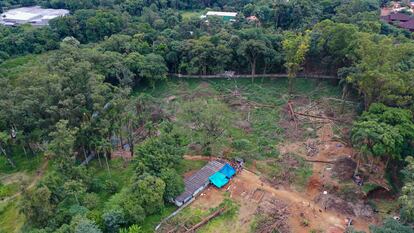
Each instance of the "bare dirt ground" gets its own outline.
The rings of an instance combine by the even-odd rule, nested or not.
[[[240,207],[237,220],[230,223],[234,231],[239,233],[250,232],[250,226],[254,220],[255,214],[260,202],[266,199],[276,199],[284,202],[288,207],[289,213],[288,221],[290,232],[307,233],[311,230],[321,230],[328,233],[343,232],[346,228],[347,224],[346,219],[348,216],[330,210],[326,211],[323,207],[313,201],[313,196],[305,192],[301,193],[285,188],[275,188],[270,184],[262,180],[260,176],[248,170],[244,170],[233,178],[229,184],[220,190],[210,187],[203,192],[190,206],[190,208],[198,208],[206,210],[216,207],[223,201],[226,193],[228,193],[229,197],[239,203]],[[370,222],[365,220],[354,220],[354,228],[358,230],[363,230],[369,233],[369,229]],[[186,156],[187,159],[197,160],[202,158]],[[305,219],[307,223],[305,227],[304,223]]]
[[[235,220],[230,222],[226,222],[228,231],[240,233],[251,232],[251,227],[263,210],[262,208],[270,203],[282,203],[287,208],[281,221],[277,226],[281,232],[307,233],[311,231],[331,233],[345,232],[348,225],[349,218],[353,218],[353,229],[369,232],[369,226],[377,222],[374,217],[358,217],[359,209],[350,212],[341,211],[341,207],[335,206],[336,196],[330,189],[339,189],[341,184],[336,170],[347,166],[337,166],[335,162],[345,158],[353,163],[354,150],[334,134],[337,118],[342,122],[349,121],[352,116],[337,115],[330,107],[322,106],[318,103],[300,99],[293,103],[294,107],[293,111],[303,113],[292,117],[287,116],[290,108],[284,109],[285,115],[280,124],[285,130],[289,142],[279,146],[280,155],[293,154],[298,155],[312,164],[312,174],[306,187],[302,192],[292,189],[289,184],[275,185],[266,181],[256,171],[255,167],[256,161],[253,161],[252,171],[244,170],[233,178],[228,185],[220,190],[211,187],[205,190],[188,208],[195,208],[207,210],[216,207],[228,196],[239,204],[239,211]],[[187,155],[183,158],[190,160],[211,160],[215,157],[195,156]],[[352,168],[341,172],[347,176],[353,172]],[[345,206],[351,208],[358,204],[352,203]],[[327,200],[334,204],[327,207]],[[349,182],[351,177],[342,177]],[[330,191],[325,195],[326,190]],[[328,195],[332,199],[327,199]],[[271,221],[276,220],[271,217]],[[268,232],[262,230],[258,232]]]

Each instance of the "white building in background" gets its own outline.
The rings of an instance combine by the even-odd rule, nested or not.
[[[209,11],[204,15],[200,16],[201,20],[202,19],[210,17],[219,17],[223,19],[225,21],[234,21],[238,13],[236,12],[223,12],[213,11]]]
[[[39,6],[34,6],[32,7],[25,7],[8,10],[0,15],[0,24],[8,26],[17,26],[23,24],[30,24],[34,26],[47,26],[50,20],[59,17],[64,16],[69,14],[69,11],[65,9],[46,9]]]

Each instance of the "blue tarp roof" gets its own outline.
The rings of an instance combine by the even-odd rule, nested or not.
[[[210,182],[217,187],[220,188],[222,187],[229,182],[229,181],[224,174],[220,173],[221,172],[216,172],[216,173],[209,177]]]
[[[227,162],[224,167],[220,170],[218,171],[221,172],[223,174],[229,179],[233,176],[234,176],[236,172],[234,168],[230,165]]]

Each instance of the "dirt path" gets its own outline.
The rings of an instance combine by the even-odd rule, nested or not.
[[[290,222],[290,227],[292,228],[292,232],[307,233],[312,229],[322,229],[326,232],[343,232],[345,229],[346,220],[347,216],[331,211],[325,211],[324,208],[314,202],[311,196],[309,196],[305,193],[300,193],[296,191],[284,189],[278,189],[265,182],[262,181],[259,176],[249,171],[245,170],[235,178],[235,180],[240,179],[245,186],[247,184],[252,186],[251,189],[260,189],[266,191],[276,198],[285,202],[289,205],[291,213]],[[354,222],[354,227],[359,230],[363,230],[369,233],[369,223],[357,220],[359,221]],[[302,216],[306,216],[306,219],[309,220],[309,224],[306,228],[301,222]]]
[[[36,175],[34,179],[27,185],[26,189],[30,189],[34,187],[40,180],[43,176],[47,168],[48,164],[48,160],[45,160],[40,168],[36,171]],[[14,199],[18,197],[22,194],[21,191],[19,191],[13,195],[2,200],[0,200],[0,203],[4,203]]]

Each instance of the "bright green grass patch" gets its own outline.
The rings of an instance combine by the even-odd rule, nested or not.
[[[202,14],[202,12],[192,11],[181,11],[180,13],[183,19],[184,20],[188,20],[195,17],[200,17]]]
[[[47,70],[46,65],[44,61],[48,59],[48,52],[43,54],[35,55],[28,55],[10,59],[1,64],[0,65],[0,73],[5,77],[13,80],[17,77],[22,77],[26,76],[35,78],[43,75],[47,75]]]
[[[175,216],[167,221],[163,226],[169,228],[173,226],[184,226],[188,228],[193,226],[201,221],[205,218],[221,208],[224,208],[224,212],[223,212],[218,216],[211,220],[205,225],[198,229],[197,232],[233,232],[232,226],[232,222],[237,215],[239,209],[239,205],[235,202],[229,198],[225,198],[222,203],[218,206],[207,210],[195,207],[190,206],[185,208]]]
[[[192,160],[182,160],[180,164],[177,169],[177,172],[182,175],[186,173],[194,170],[198,170],[200,169],[207,164],[207,161],[199,160],[194,161]]]
[[[363,187],[362,185],[362,190],[366,196],[369,192],[370,192],[378,188],[379,187],[380,187],[379,185],[372,183],[364,183]]]
[[[20,66],[24,65],[36,59],[36,55],[25,55],[27,56],[22,56],[15,58],[9,59],[4,62],[1,64],[0,65],[0,69],[12,69],[17,67]]]
[[[20,184],[16,183],[9,184],[5,185],[0,183],[0,200],[2,200],[4,198],[11,196],[16,193],[18,192]]]
[[[19,213],[19,209],[17,205],[17,201],[13,201],[13,202],[4,203],[0,203],[0,232],[15,233],[19,232],[23,225],[25,220],[23,215]]]
[[[171,204],[169,204],[165,206],[165,207],[161,212],[161,213],[153,215],[146,217],[142,226],[141,225],[143,232],[150,233],[154,232],[155,226],[165,218],[174,212],[177,208],[177,207]]]

